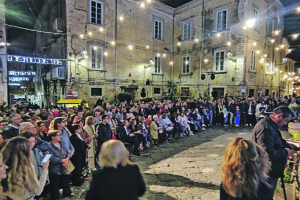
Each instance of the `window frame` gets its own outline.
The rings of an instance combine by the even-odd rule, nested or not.
[[[259,28],[259,24],[258,22],[259,16],[259,9],[257,7],[253,7],[253,14],[255,21],[255,28],[258,32]]]
[[[222,49],[218,50],[217,49],[214,53],[214,71],[217,72],[224,72],[226,68],[225,62],[226,50]],[[221,53],[225,54],[223,56],[223,70],[220,70],[221,62]],[[218,67],[217,64],[217,56],[218,52],[220,54],[218,63]]]
[[[252,49],[251,51],[250,62],[250,71],[255,72],[257,67],[257,66],[256,51]]]
[[[164,25],[162,20],[156,19],[154,19],[153,26],[153,38],[159,40],[163,40],[163,29]],[[160,24],[160,28],[159,26],[156,32],[156,23]]]
[[[162,61],[161,57],[157,56],[154,56],[154,74],[162,74]]]
[[[189,20],[187,20],[183,22],[182,25],[182,40],[189,40],[191,39],[192,29],[192,22]]]
[[[217,32],[219,32],[227,30],[228,24],[228,9],[223,9],[216,12],[215,28]],[[218,19],[219,13],[222,13],[223,14],[224,10],[226,13],[225,29],[224,27],[223,29],[223,24],[224,20],[223,17],[224,19],[223,15],[222,15],[221,22],[222,22],[221,27],[222,25],[221,29],[218,28],[218,24],[219,18]]]
[[[103,2],[98,0],[90,0],[89,11],[90,15],[89,13],[89,20],[91,24],[98,25],[102,26],[103,24],[103,16],[104,18],[103,11]],[[101,6],[101,13],[100,18],[101,16],[100,23],[97,23],[98,19],[97,16],[99,15],[97,14],[98,8],[97,10],[98,6],[96,7],[95,22],[92,22],[92,16],[93,18],[92,13],[93,15],[92,10],[92,3],[95,2],[97,6],[99,3]]]
[[[183,74],[190,74],[190,67],[191,59],[190,55],[183,55],[182,58],[182,71],[181,69],[182,73]],[[188,64],[186,65],[185,63],[187,57],[188,59]],[[186,68],[187,66],[187,70]]]
[[[90,55],[89,60],[90,64],[89,62],[89,69],[96,70],[103,70],[104,61],[103,59],[104,57],[103,52],[104,54],[103,47],[101,46],[90,45],[89,48],[90,51],[89,54]],[[93,63],[93,54],[94,52],[98,52],[101,51],[101,59],[100,61],[99,68],[94,67],[96,68],[94,68],[92,67]],[[97,50],[94,50],[94,47],[97,47]],[[97,54],[99,53],[95,54],[95,55],[99,55]],[[97,59],[96,57],[95,59]]]

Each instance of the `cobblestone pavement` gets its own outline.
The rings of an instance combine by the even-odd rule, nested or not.
[[[219,187],[221,179],[221,166],[223,153],[227,145],[236,137],[243,137],[249,139],[251,138],[252,128],[248,127],[218,127],[210,128],[206,131],[181,139],[172,140],[168,143],[164,143],[156,147],[152,147],[147,151],[143,152],[141,157],[131,156],[131,161],[139,166],[144,177],[147,187],[147,192],[139,199],[146,200],[150,199],[165,200],[179,199],[194,200],[215,200],[219,199]],[[72,199],[84,199],[85,191],[90,187],[87,181],[82,187],[72,187],[72,190],[75,195]],[[275,197],[276,200],[283,199]]]

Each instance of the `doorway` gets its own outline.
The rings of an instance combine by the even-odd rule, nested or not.
[[[224,88],[213,88],[212,95],[213,98],[222,99],[220,98],[224,97]]]

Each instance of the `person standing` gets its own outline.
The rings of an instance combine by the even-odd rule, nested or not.
[[[8,125],[4,130],[3,128],[2,136],[3,134],[3,139],[6,140],[19,135],[19,128],[22,121],[22,119],[20,115],[15,113],[13,115],[12,113],[9,117],[10,124],[8,124]]]
[[[288,156],[293,155],[294,151],[292,150],[294,147],[286,142],[282,137],[281,133],[279,129],[286,124],[291,120],[296,117],[295,111],[286,106],[282,106],[275,109],[272,114],[259,121],[256,125],[253,130],[252,139],[255,143],[259,144],[267,153],[271,164],[269,173],[269,177],[267,181],[271,188],[266,187],[262,192],[265,200],[272,200],[277,184],[278,178],[283,176],[283,172],[287,161]]]

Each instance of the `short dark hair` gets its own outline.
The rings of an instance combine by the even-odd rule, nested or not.
[[[107,117],[109,116],[107,115],[102,115],[102,120],[103,120]]]
[[[282,114],[283,119],[284,118],[291,117],[292,119],[296,117],[297,116],[295,112],[293,111],[294,110],[286,106],[279,106],[281,107],[276,107],[278,108],[274,109],[273,113],[276,114]]]
[[[24,131],[26,132],[20,133],[20,136],[25,138],[28,139],[32,137],[36,137],[33,133],[29,131]]]

